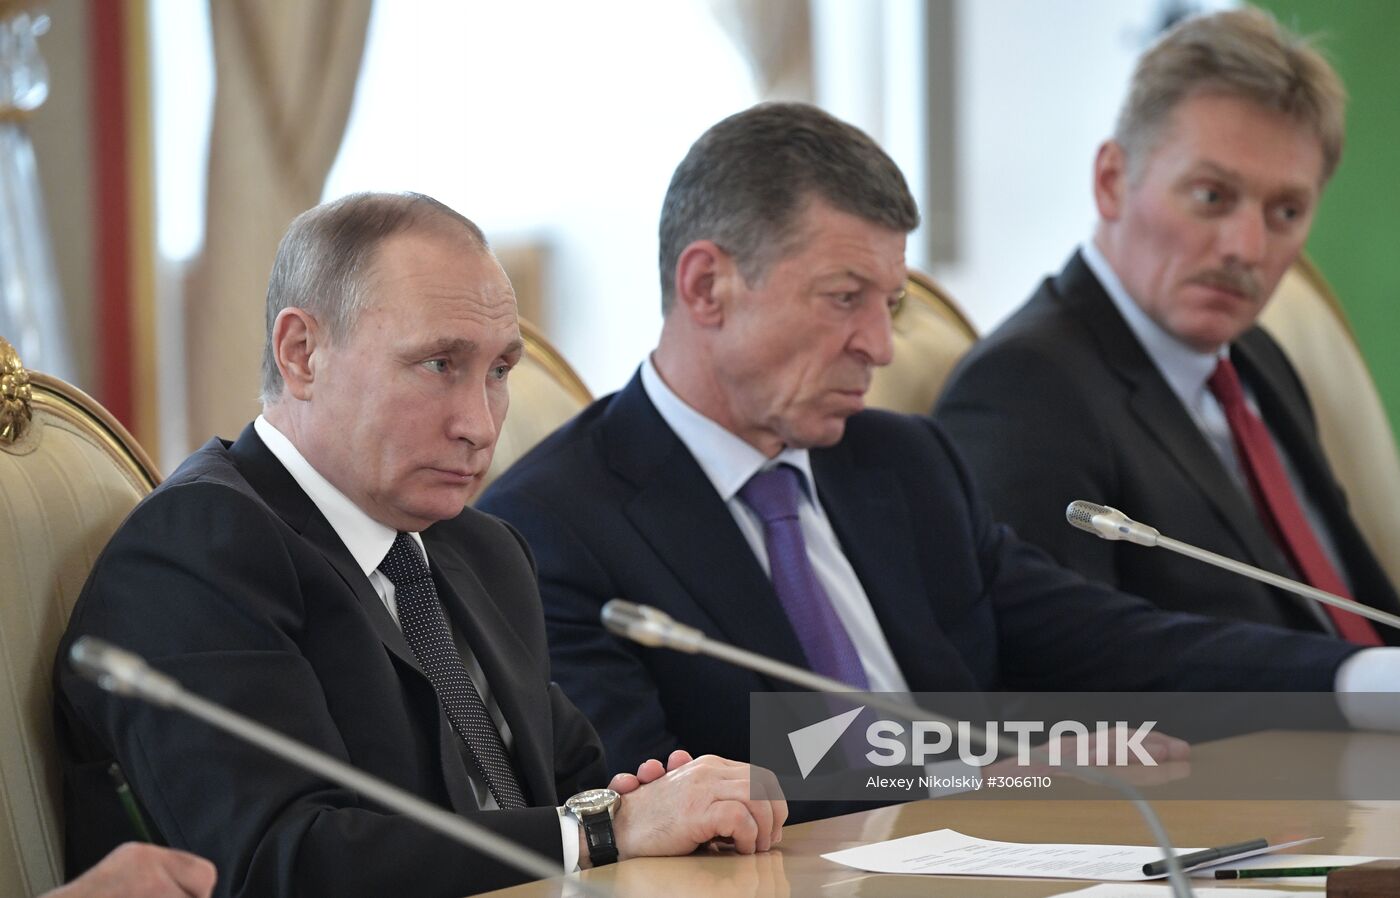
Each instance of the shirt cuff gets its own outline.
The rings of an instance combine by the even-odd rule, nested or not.
[[[1394,647],[1366,648],[1345,660],[1338,669],[1335,682],[1339,705],[1348,723],[1358,729],[1393,731],[1400,730],[1400,719],[1396,719],[1396,703],[1378,700],[1372,693],[1393,693],[1400,689],[1400,648]]]
[[[559,819],[563,851],[563,869],[566,874],[579,871],[579,825],[577,820],[570,814],[559,808]]]

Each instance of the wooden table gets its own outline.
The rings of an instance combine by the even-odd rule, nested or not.
[[[978,799],[945,798],[921,801],[787,827],[781,844],[769,853],[751,856],[705,853],[679,858],[639,858],[579,875],[626,898],[747,898],[751,896],[820,896],[824,898],[896,896],[900,895],[1027,898],[1062,894],[1090,884],[1082,881],[866,874],[822,859],[823,853],[948,827],[972,836],[1005,841],[1152,844],[1148,829],[1129,802],[1116,800]],[[1400,856],[1400,801],[1287,800],[1160,800],[1153,804],[1175,844],[1190,846],[1222,845],[1262,837],[1274,843],[1321,835],[1324,840],[1298,849],[1307,853]],[[536,898],[577,895],[566,879],[554,879],[491,893],[502,898]],[[1340,754],[1349,737],[1339,734],[1305,734],[1300,739],[1335,739]],[[1243,883],[1219,883],[1230,888],[1284,888],[1275,882],[1266,886]],[[1195,750],[1198,759],[1205,762],[1218,748],[1202,745]],[[1400,738],[1396,738],[1396,768],[1400,777]],[[1245,742],[1224,740],[1233,753]]]

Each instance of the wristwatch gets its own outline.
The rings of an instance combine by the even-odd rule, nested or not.
[[[601,866],[615,862],[618,858],[618,851],[614,835],[613,817],[620,800],[619,794],[611,789],[594,789],[578,793],[565,801],[564,810],[575,818],[582,828],[588,848],[590,861],[593,866]]]

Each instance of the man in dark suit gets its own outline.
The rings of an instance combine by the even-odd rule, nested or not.
[[[233,443],[213,439],[136,508],[100,557],[74,612],[59,658],[76,637],[90,633],[138,652],[189,688],[561,862],[560,871],[631,856],[687,853],[714,838],[730,838],[741,851],[765,850],[778,835],[786,811],[782,803],[751,799],[746,765],[710,758],[672,758],[673,775],[654,762],[590,800],[609,813],[555,807],[575,792],[605,784],[602,749],[589,723],[552,683],[532,559],[518,532],[466,506],[487,470],[508,402],[508,374],[522,352],[513,291],[475,224],[425,196],[354,195],[300,215],[280,246],[268,293],[263,414]],[[80,868],[128,833],[115,807],[106,768],[117,759],[159,835],[216,863],[219,895],[459,895],[519,882],[520,873],[188,718],[100,693],[59,663],[58,721],[65,756],[70,867]]]
[[[995,514],[1072,569],[1170,608],[1332,634],[1367,645],[1398,638],[1362,619],[1167,552],[1092,538],[1065,525],[1063,508],[1076,498],[1108,504],[1179,539],[1396,613],[1397,595],[1354,522],[1323,452],[1305,390],[1281,349],[1254,321],[1305,242],[1317,203],[1341,152],[1343,91],[1337,76],[1318,54],[1258,10],[1240,10],[1188,21],[1163,38],[1139,63],[1114,137],[1099,148],[1093,188],[1100,218],[1094,237],[1016,313],[961,361],[938,404],[935,416],[962,451]]]
[[[905,235],[918,223],[915,205],[896,166],[868,136],[810,106],[762,105],[719,122],[697,141],[674,175],[663,207],[660,237],[664,323],[659,345],[625,389],[596,402],[512,467],[484,494],[480,506],[519,527],[537,555],[555,676],[600,730],[609,754],[625,764],[680,747],[748,756],[750,692],[784,689],[777,681],[695,656],[640,648],[611,637],[598,621],[602,604],[617,597],[653,606],[715,637],[873,690],[1331,689],[1338,669],[1357,649],[1332,639],[1168,613],[1063,570],[993,521],[979,501],[968,473],[938,428],[927,420],[861,409],[872,370],[891,359],[891,311],[903,295]]]

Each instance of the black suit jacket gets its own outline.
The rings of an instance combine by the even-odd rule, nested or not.
[[[234,445],[212,440],[131,513],[98,561],[74,612],[58,658],[75,638],[88,633],[136,651],[195,693],[218,702],[444,807],[467,816],[548,856],[561,857],[557,797],[604,783],[601,748],[590,725],[549,680],[549,663],[531,559],[520,537],[500,522],[471,509],[422,533],[442,601],[479,661],[513,735],[513,759],[536,808],[482,813],[476,806],[457,739],[399,630],[363,573],[327,521],[249,426]],[[119,760],[153,824],[169,844],[209,857],[219,869],[218,894],[248,896],[456,896],[522,881],[522,874],[180,714],[103,694],[58,664],[57,719],[65,770],[70,871],[80,869],[131,833],[114,811],[106,764]]]
[[[1163,612],[1142,600],[1086,582],[992,521],[944,436],[929,420],[868,410],[851,418],[840,444],[810,453],[819,496],[909,685],[914,691],[1031,690],[1331,690],[1335,668],[1353,649],[1334,640]],[[623,768],[678,747],[743,759],[749,755],[749,692],[785,689],[774,680],[696,656],[643,648],[614,638],[599,623],[600,608],[612,597],[652,605],[716,638],[796,664],[804,663],[799,643],[759,562],[703,471],[655,409],[636,376],[624,390],[596,402],[498,478],[478,505],[518,526],[536,553],[556,678],[598,728],[612,761]]]
[[[934,415],[964,455],[995,514],[1061,562],[1094,579],[1146,597],[1167,608],[1320,632],[1322,609],[1308,601],[1169,552],[1097,539],[1064,523],[1064,508],[1076,498],[1107,504],[1174,537],[1286,576],[1296,576],[1267,532],[1249,496],[1238,487],[1078,253],[1058,277],[1046,280],[1030,301],[968,354],[955,370]],[[1231,346],[1231,358],[1254,393],[1265,420],[1297,468],[1336,545],[1357,600],[1400,614],[1395,591],[1356,527],[1318,441],[1315,422],[1302,385],[1275,341],[1256,327]],[[1400,634],[1379,627],[1382,637],[1395,643]]]

